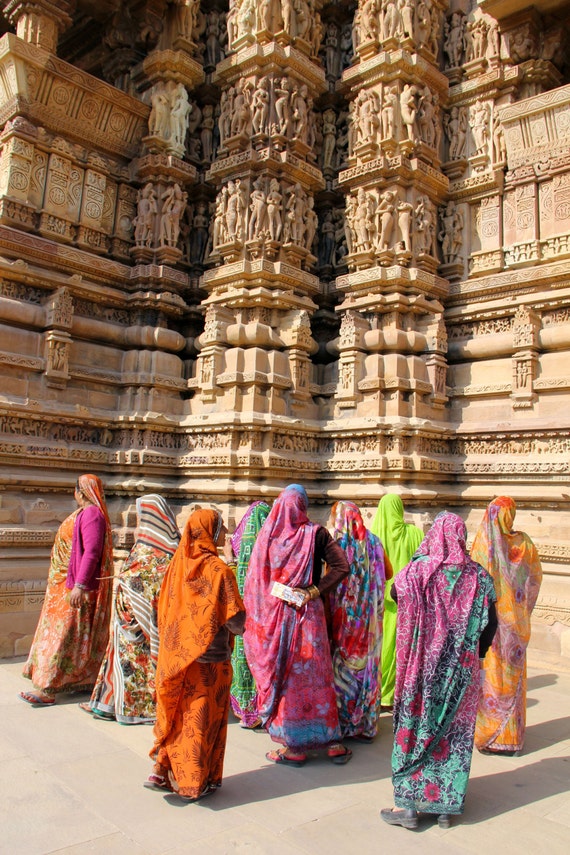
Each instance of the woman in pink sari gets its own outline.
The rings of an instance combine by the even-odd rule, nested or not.
[[[472,558],[488,570],[493,580],[497,597],[498,630],[486,660],[475,734],[475,745],[481,752],[509,754],[520,752],[523,748],[526,724],[526,651],[531,631],[531,614],[537,599],[542,578],[542,572],[537,550],[529,536],[522,532],[512,531],[516,508],[514,500],[508,497],[498,497],[488,507],[475,537],[471,552]]]
[[[282,744],[283,748],[267,753],[266,758],[278,764],[301,766],[306,762],[308,749],[325,748],[333,763],[347,763],[352,752],[342,745],[333,674],[322,595],[332,591],[350,571],[343,551],[324,527],[311,523],[307,515],[308,497],[303,487],[291,484],[277,498],[258,536],[251,554],[245,585],[244,602],[246,610],[245,651],[257,688],[259,717],[274,741]],[[275,582],[288,586],[298,594],[301,605],[294,607],[271,593]],[[322,576],[322,560],[328,564],[329,572]]]

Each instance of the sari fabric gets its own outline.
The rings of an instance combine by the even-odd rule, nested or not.
[[[384,605],[383,636],[381,660],[382,692],[382,705],[393,706],[396,675],[396,638],[397,606],[390,594],[392,586],[398,573],[409,561],[423,539],[423,533],[418,527],[404,522],[404,505],[399,495],[386,493],[379,502],[376,514],[371,525],[371,531],[378,536],[393,570],[393,577],[386,581]]]
[[[431,813],[460,814],[463,809],[471,762],[478,697],[479,638],[488,621],[488,608],[495,598],[492,580],[482,567],[470,559],[466,551],[466,528],[460,517],[445,511],[438,516],[411,562],[398,575],[395,585],[398,603],[397,668],[394,714],[394,743],[392,757],[392,773],[396,806]]]
[[[258,690],[258,711],[263,724],[274,740],[292,748],[301,750],[325,746],[340,739],[340,732],[323,601],[319,598],[310,601],[298,611],[270,593],[275,581],[294,587],[308,587],[312,580],[316,527],[307,517],[308,498],[304,489],[298,485],[290,485],[277,498],[258,536],[251,555],[245,585],[246,627],[244,636],[245,652]]]
[[[95,475],[82,475],[78,480],[80,489],[99,510],[105,518],[105,537],[100,566],[98,588],[86,593],[79,608],[72,608],[69,601],[71,592],[66,586],[68,569],[71,557],[74,529],[79,522],[82,511],[78,509],[65,519],[57,532],[51,554],[50,565],[45,597],[28,659],[22,675],[32,680],[33,684],[47,694],[54,694],[58,692],[92,690],[107,646],[111,606],[113,565],[111,528],[105,502],[102,481]]]
[[[244,727],[253,727],[259,724],[260,719],[257,707],[257,692],[254,680],[247,662],[242,636],[236,636],[232,657],[233,676],[230,694],[231,707],[235,715],[241,720]],[[237,558],[237,566],[236,575],[239,592],[243,597],[246,575],[252,550],[259,532],[269,513],[270,508],[265,502],[256,502],[249,507],[232,537],[232,545]]]
[[[90,702],[92,709],[115,717],[122,724],[154,723],[156,711],[155,675],[159,643],[157,620],[158,599],[164,575],[181,537],[172,512],[162,496],[151,494],[137,499],[137,538],[116,583],[110,639]]]
[[[333,654],[333,666],[340,727],[343,737],[361,735],[372,737],[376,735],[380,704],[380,685],[379,676],[385,577],[384,551],[380,540],[365,528],[359,509],[352,502],[337,502],[333,507],[333,537],[345,551],[350,567],[350,572],[330,596],[331,600]]]
[[[178,547],[166,572],[159,599],[158,620],[160,643],[156,676],[157,708],[154,732],[155,742],[150,754],[156,762],[155,768],[158,774],[172,773],[177,790],[182,795],[195,798],[209,785],[220,784],[225,747],[231,678],[231,662],[199,662],[221,628],[243,609],[234,573],[218,556],[215,541],[222,520],[217,511],[200,509],[190,515]]]
[[[526,533],[511,531],[517,506],[510,497],[499,497],[489,504],[475,537],[471,552],[472,558],[487,569],[493,580],[497,597],[498,628],[485,660],[484,682],[481,690],[475,736],[476,748],[497,751],[519,751],[523,748],[526,723],[526,649],[531,635],[531,614],[537,599],[542,578],[542,569],[536,548]]]

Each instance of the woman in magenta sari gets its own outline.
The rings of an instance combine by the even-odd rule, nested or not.
[[[381,810],[381,816],[387,823],[414,829],[418,824],[418,812],[437,814],[440,827],[449,828],[450,815],[462,814],[471,763],[479,689],[479,659],[484,657],[496,629],[495,596],[492,579],[484,569],[470,558],[466,550],[466,531],[464,522],[455,514],[444,512],[439,514],[411,561],[398,575],[393,586],[398,604],[394,730],[392,761],[395,809]]]
[[[324,527],[311,523],[307,515],[308,497],[303,487],[291,484],[278,497],[259,534],[251,555],[245,586],[244,602],[246,609],[245,651],[258,690],[258,711],[263,724],[273,739],[284,747],[266,754],[267,759],[278,764],[301,766],[306,762],[308,749],[325,748],[333,763],[346,763],[352,753],[340,743],[340,731],[332,667],[322,595],[334,589],[350,570],[345,555]],[[296,590],[302,604],[295,608],[271,593],[275,581]],[[322,560],[328,564],[329,572],[322,576]]]

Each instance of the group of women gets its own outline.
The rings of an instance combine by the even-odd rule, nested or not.
[[[447,511],[438,515],[427,535],[404,521],[404,507],[398,495],[384,495],[369,531],[356,504],[344,500],[334,503],[326,528],[308,519],[308,495],[300,485],[289,485],[270,506],[264,502],[253,503],[230,538],[219,511],[201,508],[190,514],[181,537],[174,516],[162,496],[149,495],[138,498],[136,541],[113,587],[111,532],[101,482],[95,475],[80,476],[75,494],[80,508],[64,521],[55,539],[44,605],[24,675],[33,681],[33,688],[20,696],[35,706],[52,705],[57,692],[93,689],[89,702],[80,705],[90,714],[128,724],[154,723],[153,768],[144,786],[197,802],[220,787],[230,706],[244,728],[264,728],[279,746],[265,756],[276,764],[302,766],[318,748],[335,764],[348,763],[353,753],[343,740],[370,742],[376,736],[381,707],[394,710],[393,778],[396,808],[380,812],[385,822],[414,829],[420,812],[437,814],[442,827],[449,825],[449,815],[462,813],[474,741],[481,751],[514,753],[523,748],[526,698],[526,646],[542,573],[535,548],[526,534],[512,531],[516,503],[503,496],[490,504],[468,555],[464,521]]]

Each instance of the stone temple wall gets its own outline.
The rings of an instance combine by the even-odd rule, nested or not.
[[[535,614],[534,645],[570,657],[570,362],[570,94],[567,39],[570,5],[549,0],[529,8],[516,0],[483,0],[481,4],[440,0],[229,0],[57,0],[4,0],[0,64],[0,657],[27,651],[43,596],[51,544],[58,525],[72,509],[76,475],[95,471],[105,482],[119,562],[132,543],[137,495],[161,492],[177,510],[181,525],[195,504],[214,503],[233,525],[251,500],[274,497],[287,482],[302,481],[310,494],[313,516],[323,522],[337,497],[355,500],[370,520],[381,494],[399,491],[411,519],[425,528],[443,507],[463,515],[471,537],[493,496],[511,494],[518,502],[517,524],[535,539],[546,577]]]

